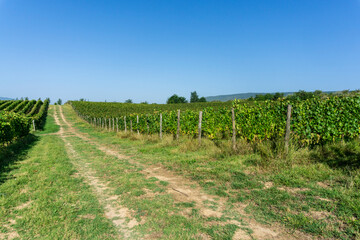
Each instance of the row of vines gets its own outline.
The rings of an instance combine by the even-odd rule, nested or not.
[[[37,129],[41,129],[44,125],[47,114],[49,103],[49,98],[44,101],[40,100],[16,100],[4,101],[0,102],[0,144],[4,145],[5,144],[11,142],[16,139],[23,137],[29,134],[31,127],[35,127]]]
[[[231,106],[216,107],[202,107],[202,128],[201,135],[210,139],[230,139],[232,135],[232,108],[234,109],[235,117],[236,137],[252,142],[258,142],[283,138],[285,134],[287,105],[292,105],[291,132],[292,140],[297,142],[304,146],[321,144],[343,140],[350,140],[360,136],[360,96],[347,97],[343,96],[335,96],[322,99],[309,99],[302,101],[290,101],[286,100],[268,101],[248,104],[238,100],[233,101]],[[178,110],[162,110],[156,109],[142,113],[142,106],[137,104],[131,104],[132,113],[122,105],[116,108],[108,103],[99,103],[72,101],[70,103],[78,114],[88,121],[97,126],[107,124],[112,124],[123,130],[127,127],[139,132],[153,134],[160,132],[160,112],[162,116],[162,132],[176,135],[177,130]],[[180,133],[192,136],[198,136],[199,110],[186,109],[181,111],[180,120]]]

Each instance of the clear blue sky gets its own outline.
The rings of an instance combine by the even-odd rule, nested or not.
[[[84,98],[94,101],[123,101],[130,98],[135,102],[145,101],[164,103],[169,96],[175,93],[189,98],[190,92],[196,90],[200,96],[253,92],[295,91],[360,89],[360,0],[216,0],[142,0],[123,1],[119,0],[0,0],[0,97],[57,98],[65,100]]]

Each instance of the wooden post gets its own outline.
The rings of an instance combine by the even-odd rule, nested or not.
[[[199,111],[199,118],[198,133],[199,135],[198,136],[199,144],[201,144],[201,132],[202,118],[202,111]]]
[[[35,120],[34,119],[32,120],[33,126],[33,130],[36,131],[35,124]]]
[[[111,129],[111,119],[109,117],[108,121],[109,119],[109,126],[108,130],[110,133]]]
[[[176,139],[178,140],[179,139],[180,129],[180,109],[178,109],[177,116],[177,128]]]
[[[100,123],[99,127],[102,128],[102,120],[103,119],[99,118],[99,125]]]
[[[149,134],[149,127],[148,116],[146,116],[146,120],[147,130],[147,134]]]
[[[132,125],[132,120],[130,118],[130,128],[131,134],[133,132]]]
[[[287,108],[287,116],[286,125],[285,142],[285,151],[287,155],[288,152],[290,136],[290,128],[291,116],[291,112],[292,106],[289,104]]]
[[[112,119],[113,125],[113,129],[111,130],[115,131],[115,121],[113,117]]]
[[[160,139],[162,139],[162,115],[160,112]]]
[[[137,132],[139,136],[139,116],[137,114]]]
[[[127,131],[126,120],[126,116],[124,116],[124,122],[125,134]]]
[[[106,129],[106,118],[104,118],[103,128]]]
[[[234,108],[231,109],[232,113],[232,147],[235,152],[236,149],[236,128]]]
[[[116,118],[116,127],[118,133],[118,118]]]

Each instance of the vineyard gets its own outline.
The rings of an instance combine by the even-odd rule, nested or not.
[[[2,101],[0,103],[0,144],[5,144],[10,142],[18,138],[24,137],[29,134],[31,127],[35,127],[37,129],[41,129],[44,125],[49,105],[49,98],[44,101],[40,100],[24,100]]]
[[[292,104],[291,131],[291,139],[305,146],[321,144],[343,140],[350,140],[360,136],[360,96],[332,96],[321,99],[315,98],[299,101],[291,101],[282,99],[275,101],[255,102],[248,104],[243,101],[237,100],[231,103],[204,103],[197,105],[188,104],[158,105],[82,102],[84,101],[71,101],[70,103],[77,113],[84,119],[95,126],[115,131],[122,130],[136,131],[140,133],[155,134],[162,132],[174,135],[178,134],[205,137],[211,139],[230,139],[234,134],[237,139],[244,139],[251,143],[272,140],[282,139],[285,135],[287,115],[287,106]],[[234,120],[232,120],[232,108],[234,112]]]

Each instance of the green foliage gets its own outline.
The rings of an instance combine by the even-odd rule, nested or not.
[[[30,119],[20,114],[15,113],[11,112],[7,112],[3,111],[4,112],[0,112],[0,143],[5,144],[3,143],[11,142],[12,140],[26,136],[29,133],[30,129]]]
[[[191,103],[198,102],[199,100],[199,99],[198,95],[196,91],[192,92],[191,91],[190,102]]]
[[[32,120],[36,121],[35,122],[36,129],[41,129],[45,122],[46,117],[49,104],[49,99],[47,99],[43,102],[40,100],[37,101],[35,100],[30,101],[26,100],[21,100],[7,101],[5,106],[6,111],[0,111],[0,144],[4,144],[12,141],[16,139],[21,138],[29,134]],[[32,110],[29,112],[30,108]]]
[[[10,111],[12,110],[20,104],[21,104],[22,100],[14,100],[16,101],[11,101],[13,102],[4,109],[6,111]]]
[[[89,116],[93,118],[96,117],[100,117],[113,118],[130,115],[131,114],[152,114],[156,112],[175,111],[179,109],[182,111],[189,110],[197,111],[202,110],[207,107],[211,107],[215,110],[226,107],[226,108],[230,108],[232,106],[232,102],[218,102],[198,103],[188,104],[190,103],[176,104],[149,104],[145,103],[137,104],[129,104],[113,102],[92,102],[68,101],[80,114]]]
[[[198,102],[207,102],[205,97],[201,97]]]
[[[14,112],[18,112],[22,109],[27,105],[29,101],[28,100],[24,100],[26,101],[23,101],[15,107],[12,111]]]
[[[179,96],[175,94],[173,95],[167,100],[167,104],[172,104],[183,103],[187,103],[187,101],[185,97],[179,97]]]
[[[235,112],[237,138],[253,143],[269,140],[276,141],[283,138],[285,133],[287,104],[291,104],[293,108],[291,124],[292,139],[303,146],[321,145],[342,140],[352,140],[360,135],[360,97],[333,96],[325,98],[312,98],[302,101],[295,100],[291,101],[283,99],[276,101],[253,102],[244,105],[244,101],[236,100],[232,104]],[[160,126],[160,113],[162,113],[163,123],[163,132],[175,134],[177,129],[177,107],[163,107],[175,105],[153,105],[131,104],[127,107],[114,103],[70,102],[79,114],[86,117],[89,121],[94,118],[118,118],[119,129],[125,129],[124,119],[125,115],[128,128],[131,124],[134,130],[138,130],[143,133],[158,133]],[[232,132],[231,107],[222,103],[182,104],[180,123],[181,127],[180,132],[185,135],[198,136],[198,130],[199,110],[203,110],[202,135],[210,139],[230,139]],[[196,107],[191,108],[192,104]],[[136,121],[139,116],[139,122]]]
[[[36,102],[36,100],[32,100],[28,102],[21,111],[18,112],[24,114],[30,113],[29,112],[35,104]]]
[[[275,140],[284,136],[285,131],[286,113],[287,105],[291,104],[293,109],[292,113],[291,128],[293,139],[303,145],[313,145],[344,140],[351,140],[360,135],[360,120],[359,116],[360,110],[360,96],[351,97],[335,96],[322,99],[318,98],[312,98],[302,101],[291,101],[287,100],[275,101],[267,101],[261,104],[256,103],[254,106],[240,105],[236,100],[233,107],[236,109],[237,127],[237,134],[241,137],[251,141]]]
[[[277,99],[282,98],[284,97],[284,93],[280,93],[278,92],[274,94],[269,93],[265,94],[259,94],[254,97],[250,97],[249,100],[251,101],[256,100],[254,101],[258,101],[275,100],[279,100]]]
[[[202,102],[206,102],[206,98],[204,97],[199,98],[199,97],[196,91],[192,92],[191,91],[190,102],[191,103]]]
[[[128,99],[124,102],[127,103],[132,103],[134,102],[130,99]]]
[[[2,110],[6,108],[8,106],[13,103],[13,101],[5,100],[6,101],[2,101],[0,105],[0,110]]]
[[[43,103],[40,98],[32,108],[30,112],[28,114],[27,112],[27,116],[31,117],[35,115],[39,110],[40,108]]]
[[[49,99],[46,99],[41,106],[38,112],[33,118],[34,121],[35,119],[35,124],[37,129],[42,129],[45,123],[46,117],[47,117],[47,113],[50,101]]]
[[[62,100],[59,98],[57,102],[56,101],[57,105],[62,105]]]

